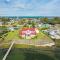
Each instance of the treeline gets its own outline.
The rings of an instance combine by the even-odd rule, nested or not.
[[[50,18],[44,17],[46,18],[41,18],[41,21],[44,23],[55,24],[60,24],[60,17],[55,17],[48,19]]]
[[[10,19],[5,17],[1,18],[0,17],[0,21],[4,22],[2,23],[5,24],[9,21],[10,21]]]
[[[50,18],[46,17],[41,17],[43,18],[38,18],[36,19],[40,19],[41,22],[45,23],[56,24],[60,24],[60,17],[54,17]],[[2,24],[7,24],[5,23],[11,20],[10,18],[3,17],[5,18],[0,18],[0,22],[1,21],[4,23]],[[24,24],[26,21],[26,19],[19,19],[19,24]],[[14,20],[15,20],[15,19],[14,18]]]

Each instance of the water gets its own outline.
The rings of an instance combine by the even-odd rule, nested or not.
[[[20,49],[15,48],[13,49],[12,49],[6,60],[55,60],[55,57],[51,57],[51,56],[44,54],[43,54],[40,52],[35,51],[31,49],[26,49],[18,48]],[[3,57],[7,50],[6,48],[5,50],[3,49],[1,50],[0,48],[0,60],[2,60]],[[57,58],[59,57],[57,56],[56,56]],[[54,53],[55,53],[55,52],[54,51]],[[57,53],[57,55],[58,55],[58,54]]]
[[[4,17],[9,18],[45,18],[43,17],[51,18],[56,16],[0,16],[0,18]]]

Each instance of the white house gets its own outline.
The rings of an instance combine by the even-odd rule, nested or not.
[[[51,38],[56,39],[60,39],[60,34],[59,30],[53,30],[49,32],[49,33],[51,37]]]
[[[3,22],[0,21],[0,26],[2,26]]]

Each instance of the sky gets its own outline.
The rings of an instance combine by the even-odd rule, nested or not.
[[[60,16],[60,0],[0,0],[0,16]]]

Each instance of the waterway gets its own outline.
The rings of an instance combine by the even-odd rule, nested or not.
[[[34,49],[28,48],[14,48],[10,51],[9,55],[8,55],[6,60],[60,60],[60,48],[55,48],[51,50],[45,50],[47,49],[44,50],[40,49],[36,49],[32,48]],[[5,54],[7,50],[8,49],[0,48],[0,60],[2,60],[2,59]]]

